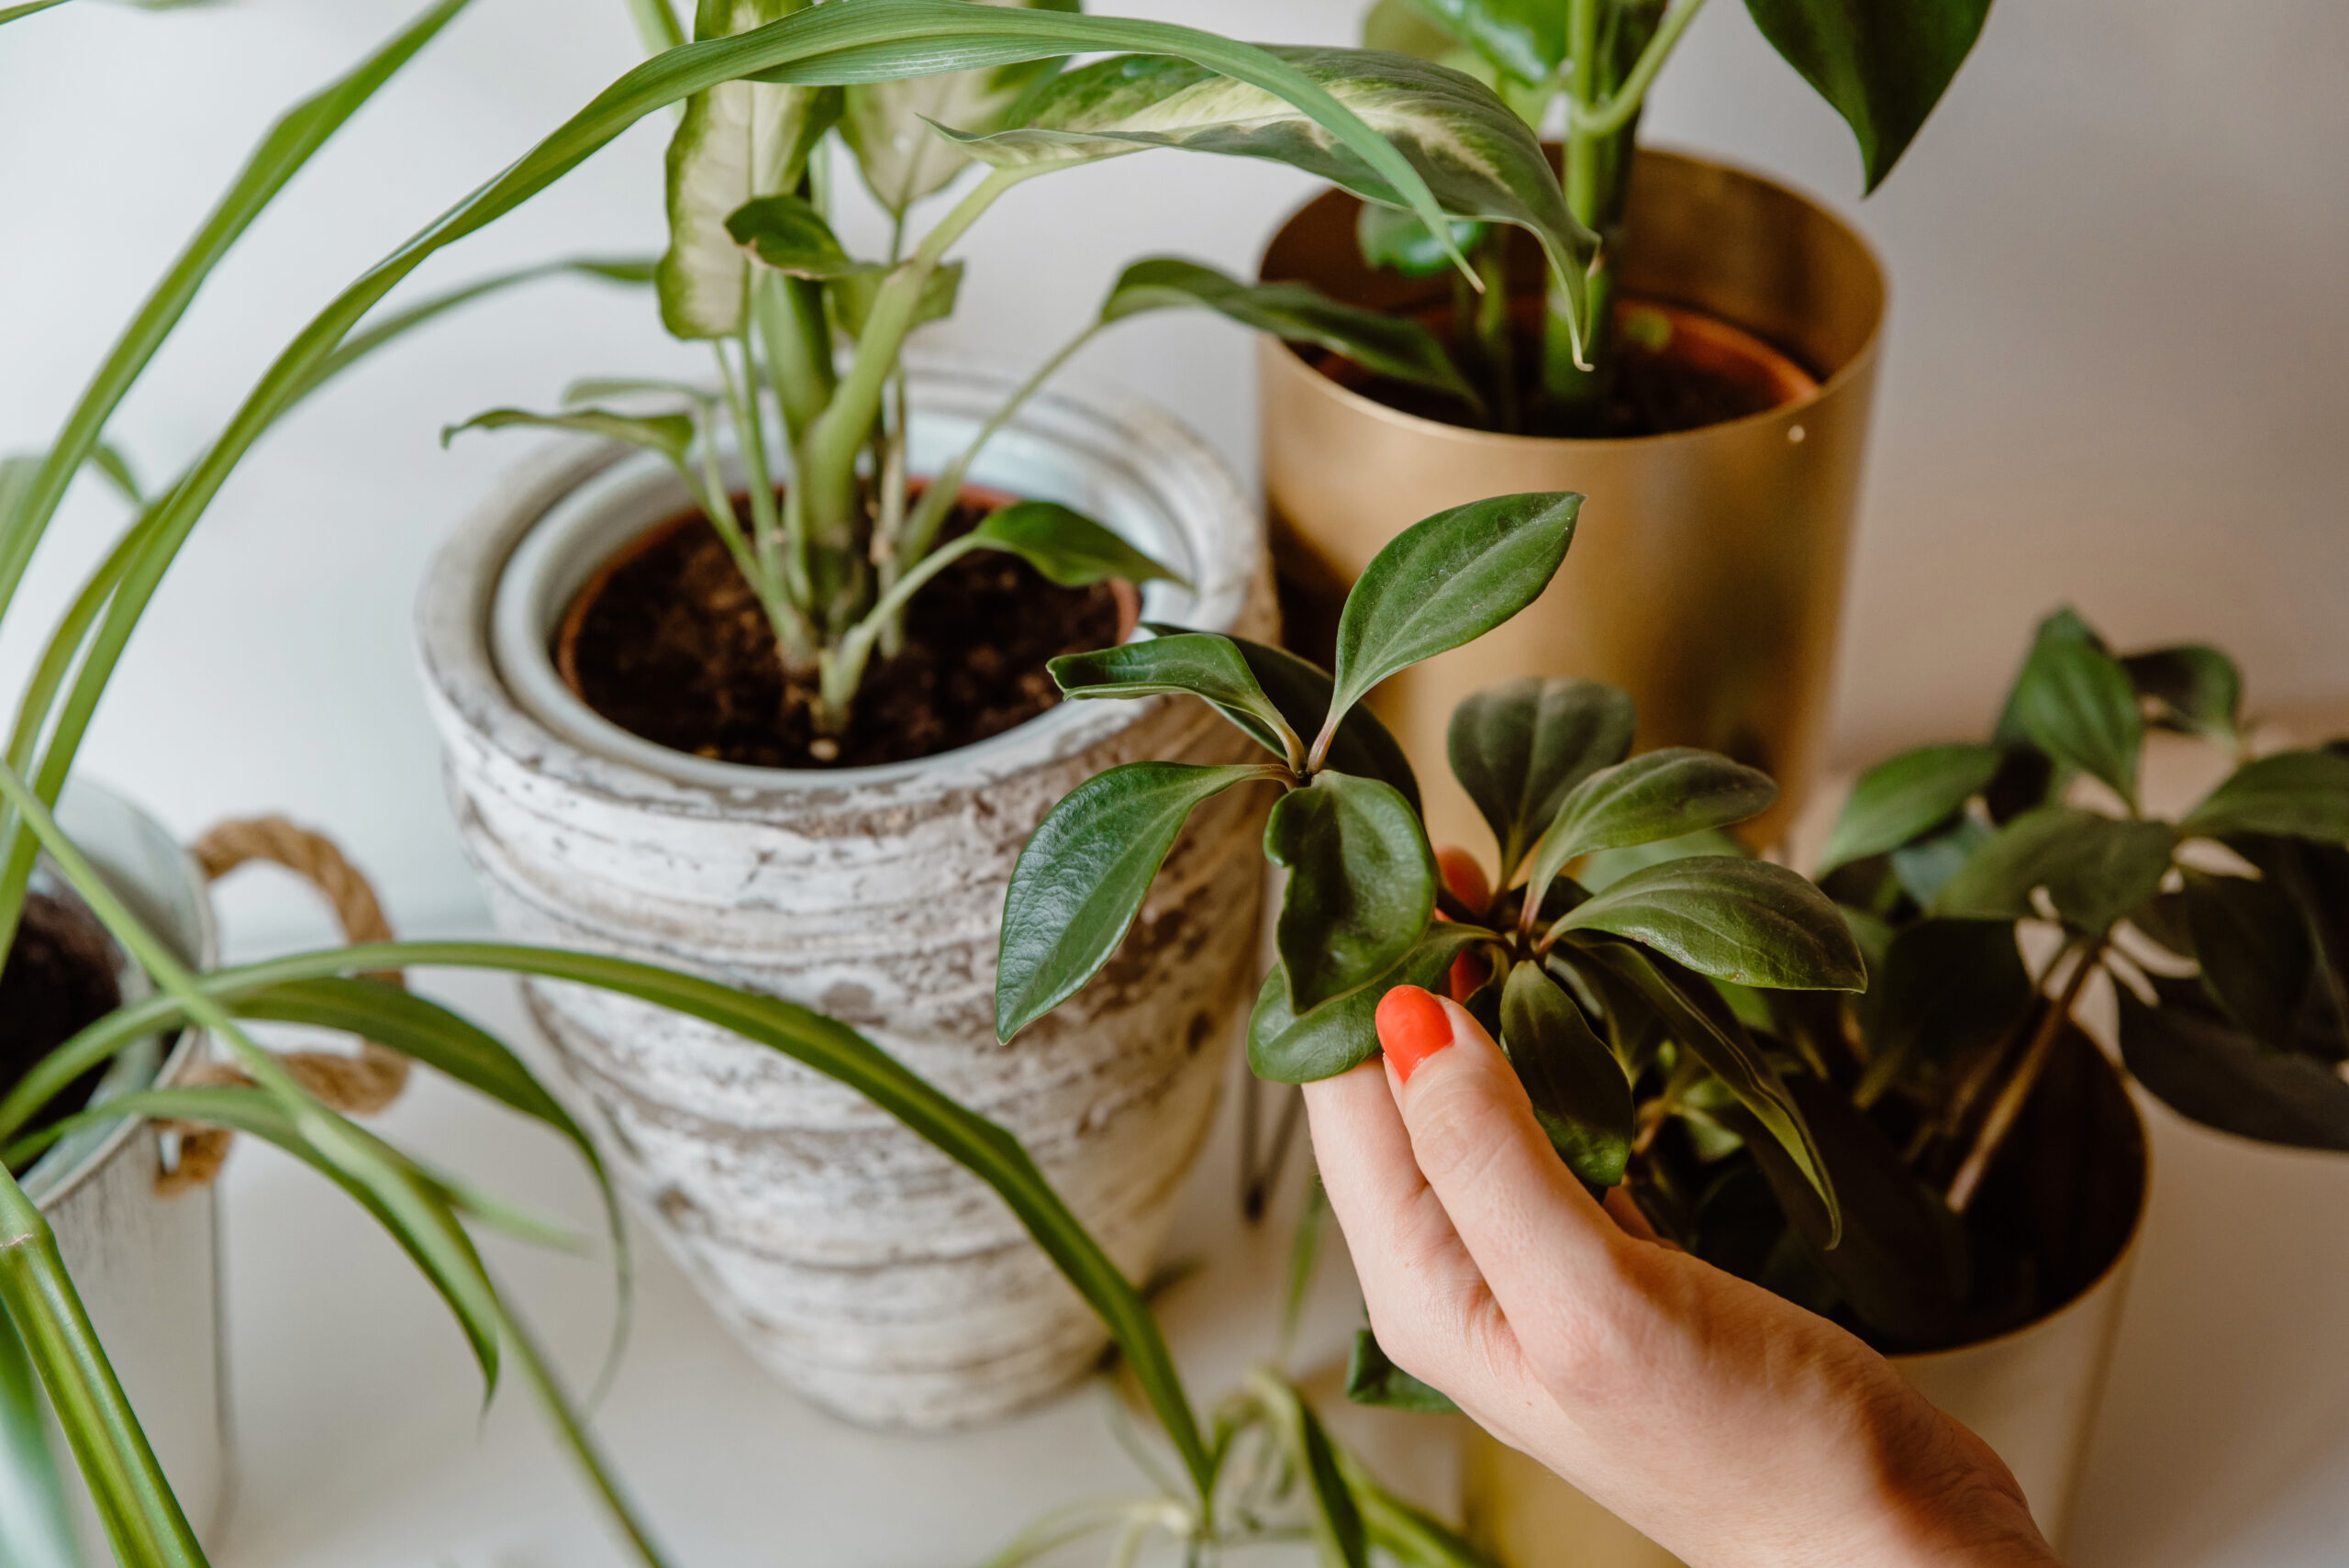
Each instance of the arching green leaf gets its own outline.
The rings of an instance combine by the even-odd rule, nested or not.
[[[2349,843],[2349,757],[2329,751],[2295,751],[2274,753],[2244,763],[2192,808],[2178,826],[2186,834],[2211,837],[2240,833],[2260,833],[2337,844]]]
[[[1125,541],[1122,537],[1069,507],[1052,502],[1023,501],[1001,508],[986,517],[967,537],[996,549],[1018,554],[1049,580],[1062,586],[1081,586],[1113,578],[1138,584],[1159,579],[1185,585],[1182,578]]]
[[[2127,802],[2134,804],[2143,725],[2135,692],[2118,661],[2097,646],[2073,639],[2043,637],[2032,650],[2010,698],[2013,717],[2033,743],[2060,763],[2083,770],[2106,783]]]
[[[1210,633],[1181,632],[1108,649],[1060,656],[1051,661],[1047,669],[1063,695],[1071,698],[1134,698],[1161,694],[1186,694],[1202,697],[1282,762],[1301,761],[1303,743],[1257,681],[1238,647],[1230,639]]]
[[[1644,944],[1698,973],[1746,985],[1775,989],[1860,991],[1866,987],[1865,969],[1855,940],[1831,901],[1800,875],[1770,862],[1725,857],[1692,857],[1634,872],[1565,914],[1550,929],[1553,936],[1574,931],[1606,932]]]
[[[2243,684],[2240,671],[2230,657],[2214,647],[2189,644],[2153,650],[2122,658],[2122,665],[2137,693],[2156,704],[2155,722],[2163,727],[2231,742],[2238,735]]]
[[[792,276],[828,282],[860,272],[885,272],[879,263],[857,261],[847,254],[827,221],[812,204],[795,193],[784,192],[753,199],[729,215],[724,223],[727,234],[764,265]]]
[[[1888,174],[1948,86],[1979,34],[1991,0],[1901,0],[1898,5],[1871,0],[1747,0],[1747,10],[1770,43],[1847,122],[1859,144],[1868,192]]]
[[[1499,1042],[1525,1087],[1537,1120],[1558,1153],[1577,1178],[1592,1188],[1609,1188],[1621,1182],[1633,1139],[1633,1105],[1629,1082],[1620,1063],[1597,1036],[1578,1006],[1535,962],[1521,961],[1509,969],[1501,997],[1502,1031]]]
[[[1630,751],[1635,725],[1634,706],[1627,692],[1598,681],[1526,677],[1481,690],[1455,706],[1447,729],[1447,749],[1451,770],[1491,828],[1500,850],[1500,878],[1508,883],[1573,789],[1598,770],[1621,762]]]
[[[2035,915],[2031,894],[2043,886],[2061,917],[2082,929],[2100,933],[2154,896],[2170,865],[2176,836],[2165,822],[2121,820],[2076,806],[2039,806],[2014,819],[1970,856],[1932,901],[1933,914],[1954,918],[2019,919]]]
[[[1291,873],[1275,933],[1294,1011],[1302,1013],[1377,977],[1404,957],[1425,929],[1434,908],[1437,876],[1434,857],[1417,816],[1399,793],[1382,782],[1324,770],[1308,788],[1288,791],[1275,804],[1264,839],[1267,858]]]
[[[1840,865],[1899,848],[1951,817],[1989,784],[1999,764],[1999,749],[1989,745],[1955,744],[1921,747],[1901,752],[1870,768],[1859,777],[1838,815],[1814,875],[1823,877]]]
[[[1459,952],[1476,943],[1497,940],[1490,931],[1446,921],[1431,923],[1403,959],[1383,975],[1299,1015],[1290,1006],[1288,980],[1282,966],[1276,962],[1262,984],[1249,1027],[1249,1060],[1255,1075],[1272,1082],[1297,1084],[1316,1081],[1351,1070],[1377,1052],[1379,1047],[1375,1022],[1375,1006],[1387,991],[1404,984],[1431,988],[1441,984]]]
[[[1261,686],[1299,736],[1310,739],[1319,733],[1330,709],[1333,685],[1329,673],[1284,649],[1234,637],[1234,641]],[[1399,742],[1368,707],[1355,706],[1341,718],[1324,760],[1330,769],[1361,777],[1379,779],[1400,791],[1416,814],[1421,810],[1421,798],[1413,770]]]
[[[684,465],[696,435],[694,418],[685,415],[631,416],[607,409],[586,408],[558,414],[542,414],[512,408],[490,409],[442,430],[444,447],[458,432],[476,428],[489,430],[517,427],[552,428],[594,435],[659,452],[673,462]]]
[[[1568,862],[1592,852],[1663,841],[1745,820],[1766,809],[1777,797],[1776,784],[1765,774],[1712,752],[1688,748],[1673,748],[1644,753],[1587,775],[1567,794],[1533,852],[1528,885],[1544,889]]]

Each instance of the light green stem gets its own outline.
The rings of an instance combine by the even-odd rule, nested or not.
[[[822,653],[820,728],[833,734],[845,726],[850,707],[876,640],[916,594],[952,562],[974,550],[986,547],[986,541],[964,535],[929,554],[883,594],[873,608],[841,639],[837,645]]]
[[[1587,103],[1578,95],[1569,99],[1570,126],[1574,131],[1595,138],[1609,137],[1624,128],[1642,107],[1644,95],[1665,61],[1706,0],[1680,0],[1667,13],[1620,83],[1599,103]]]

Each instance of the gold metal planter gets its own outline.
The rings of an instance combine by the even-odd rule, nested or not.
[[[1623,439],[1565,439],[1491,434],[1405,414],[1340,385],[1292,348],[1267,337],[1259,348],[1263,464],[1285,606],[1299,647],[1308,651],[1361,568],[1400,528],[1442,508],[1499,493],[1573,489],[1589,495],[1567,565],[1537,606],[1472,646],[1404,672],[1373,698],[1418,765],[1436,841],[1480,842],[1476,817],[1443,765],[1445,723],[1457,700],[1489,683],[1523,674],[1591,675],[1624,686],[1639,704],[1641,748],[1684,743],[1715,748],[1771,771],[1784,786],[1783,805],[1760,825],[1765,837],[1785,825],[1801,796],[1825,728],[1843,577],[1866,438],[1885,284],[1879,265],[1853,230],[1790,190],[1733,169],[1673,153],[1641,152],[1621,269],[1623,294],[1695,308],[1738,326],[1797,359],[1821,381],[1817,394],[1766,412],[1684,433]],[[1364,268],[1353,240],[1356,199],[1334,191],[1302,207],[1274,238],[1260,269],[1267,280],[1306,280],[1338,298],[1405,311],[1442,297],[1448,280],[1410,281]]]

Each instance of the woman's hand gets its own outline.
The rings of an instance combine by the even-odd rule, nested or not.
[[[1917,1394],[1882,1357],[1827,1320],[1658,1240],[1621,1188],[1597,1204],[1550,1148],[1513,1069],[1465,1008],[1412,986],[1386,995],[1376,1015],[1385,1058],[1305,1088],[1316,1152],[1381,1345],[1397,1365],[1449,1395],[1486,1430],[1544,1464],[1697,1568],[2054,1564],[2016,1483],[1989,1448]]]

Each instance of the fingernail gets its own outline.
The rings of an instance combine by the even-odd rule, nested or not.
[[[1391,989],[1381,998],[1374,1017],[1380,1043],[1400,1079],[1406,1082],[1426,1059],[1453,1041],[1452,1020],[1435,995],[1419,986],[1405,984]]]

